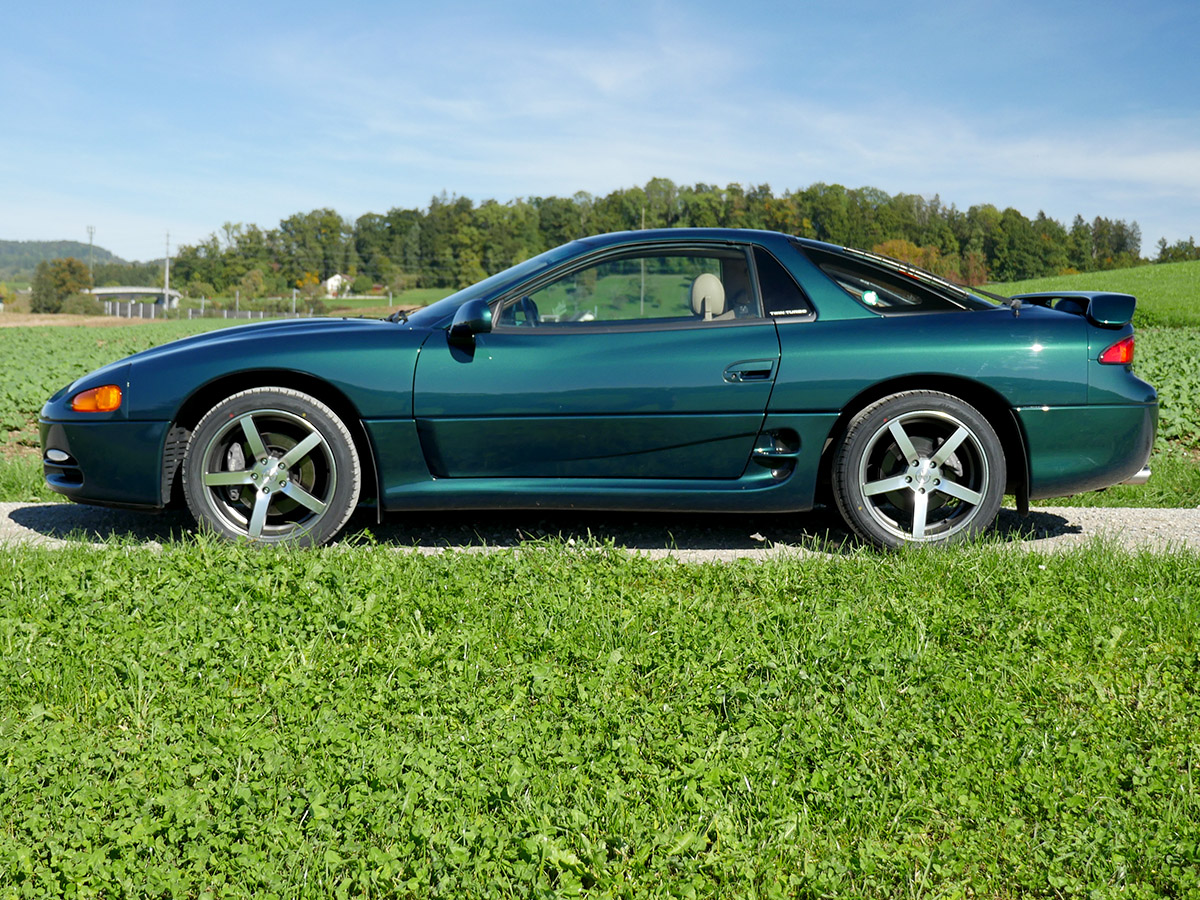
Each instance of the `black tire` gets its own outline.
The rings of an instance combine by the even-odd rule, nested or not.
[[[280,387],[259,387],[237,393],[219,403],[202,418],[190,436],[182,469],[183,490],[189,508],[200,526],[226,538],[314,547],[330,541],[340,532],[357,506],[361,488],[361,467],[353,440],[345,424],[329,407],[305,393]]]
[[[861,410],[851,421],[833,462],[833,491],[838,511],[856,534],[877,546],[893,548],[912,543],[951,543],[985,531],[994,521],[1002,501],[1007,476],[1003,448],[994,429],[977,410],[957,397],[935,391],[910,391],[888,396]]]

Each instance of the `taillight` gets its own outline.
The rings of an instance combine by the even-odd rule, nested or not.
[[[1103,364],[1122,365],[1127,365],[1132,363],[1134,355],[1134,336],[1130,335],[1105,349],[1099,356],[1099,362]]]
[[[122,392],[118,385],[105,385],[84,391],[74,397],[71,402],[71,408],[78,412],[109,412],[117,410],[121,406]]]

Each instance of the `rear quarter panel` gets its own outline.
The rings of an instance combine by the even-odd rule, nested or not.
[[[856,396],[886,381],[916,376],[927,380],[931,390],[937,388],[939,378],[967,379],[992,389],[1012,407],[1027,405],[1073,405],[1086,403],[1088,389],[1086,343],[1083,319],[1041,310],[1024,311],[1018,318],[1006,309],[884,316],[853,320],[780,323],[781,368],[770,403],[770,412],[838,411],[852,404]]]

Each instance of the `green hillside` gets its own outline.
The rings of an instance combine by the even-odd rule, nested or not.
[[[1200,326],[1200,260],[1140,266],[1133,268],[1040,278],[1016,282],[988,285],[988,289],[1004,295],[1055,290],[1106,290],[1132,294],[1139,299],[1134,321],[1138,327],[1155,326],[1166,327]]]
[[[125,262],[108,250],[98,246],[90,248],[88,244],[77,241],[22,241],[0,240],[0,280],[11,281],[31,281],[36,265],[43,260],[67,257],[74,257],[86,262],[89,260],[89,248],[96,263],[114,262],[119,263]]]

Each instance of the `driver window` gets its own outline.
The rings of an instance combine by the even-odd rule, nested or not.
[[[512,326],[549,324],[585,326],[589,324],[723,322],[761,315],[752,289],[745,252],[737,250],[698,251],[693,249],[624,255],[575,271],[527,295],[507,301],[498,318],[498,324]]]

